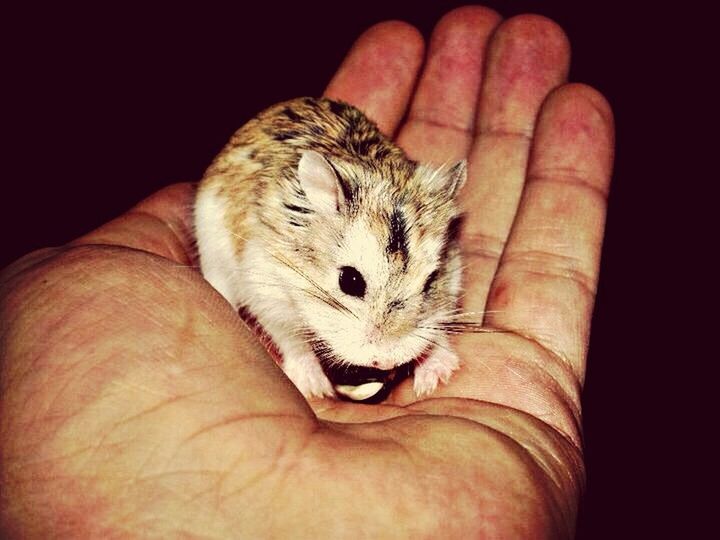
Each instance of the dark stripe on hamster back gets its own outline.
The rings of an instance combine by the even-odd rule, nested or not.
[[[332,113],[338,116],[342,117],[347,112],[349,108],[346,104],[330,100],[328,100],[329,107]]]
[[[293,212],[304,214],[314,213],[313,212],[313,210],[304,207],[298,206],[293,204],[283,203],[283,206],[287,209]]]
[[[294,130],[287,130],[285,131],[279,131],[273,135],[274,140],[279,141],[285,141],[285,140],[298,138],[302,134],[298,131]]]
[[[291,108],[287,107],[283,109],[282,113],[290,119],[291,121],[296,122],[300,122],[302,121],[302,117],[295,112],[291,109]]]

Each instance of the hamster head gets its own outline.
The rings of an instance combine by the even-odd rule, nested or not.
[[[326,362],[390,369],[415,359],[430,349],[443,333],[442,325],[456,309],[460,285],[460,264],[456,238],[460,218],[454,197],[465,180],[466,166],[464,161],[450,168],[432,169],[404,159],[393,165],[347,162],[307,150],[300,154],[295,174],[294,188],[283,203],[287,221],[293,229],[285,248],[290,260],[286,261],[283,278],[299,314],[301,331],[310,340],[317,355]]]

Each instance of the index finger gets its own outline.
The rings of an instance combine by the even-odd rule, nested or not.
[[[398,135],[398,143],[412,158],[422,162],[440,164],[453,162],[467,157],[474,134],[473,125],[477,110],[478,96],[483,79],[487,43],[500,18],[493,10],[479,6],[465,6],[449,12],[438,22],[431,35],[427,60],[417,87],[407,119]]]
[[[196,187],[190,183],[180,183],[168,186],[151,195],[124,214],[73,241],[69,245],[87,245],[96,244],[123,246],[148,252],[172,260],[184,266],[193,263],[194,243],[192,229],[192,210]]]
[[[362,34],[356,41],[324,92],[325,97],[347,102],[362,110],[368,117],[377,123],[380,130],[388,136],[392,136],[404,115],[422,62],[424,51],[424,44],[422,36],[413,26],[399,21],[387,21],[374,26]]]

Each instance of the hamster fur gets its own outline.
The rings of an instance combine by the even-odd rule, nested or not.
[[[237,309],[247,309],[272,339],[283,357],[281,368],[305,396],[334,396],[334,389],[318,361],[389,369],[422,358],[414,370],[414,391],[420,396],[432,393],[440,381],[445,382],[460,364],[442,327],[456,312],[462,274],[456,236],[460,215],[454,198],[467,177],[465,160],[451,167],[434,168],[411,161],[356,108],[330,99],[298,98],[267,109],[238,130],[210,166],[199,186],[195,206],[195,229],[201,269],[206,279]]]

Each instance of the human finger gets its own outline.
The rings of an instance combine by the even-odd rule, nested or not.
[[[347,102],[359,108],[370,118],[376,122],[383,133],[392,135],[403,117],[422,62],[424,51],[424,41],[417,29],[406,23],[398,21],[387,21],[376,25],[364,32],[356,41],[325,90],[324,96]]]
[[[431,36],[427,61],[415,92],[407,119],[398,135],[398,143],[412,158],[422,162],[440,164],[459,160],[467,157],[473,135],[478,98],[482,80],[488,39],[501,17],[492,10],[479,6],[467,6],[449,12],[437,24]]]
[[[568,85],[554,92],[543,106],[532,148],[525,191],[489,297],[489,324],[518,332],[540,343],[569,365],[579,379],[583,377],[591,315],[596,289],[613,155],[613,120],[609,105],[598,92],[584,85]]]
[[[467,267],[465,278],[468,285],[464,305],[465,310],[479,312],[484,309],[488,291],[517,209],[524,184],[529,152],[538,112],[548,92],[566,80],[570,51],[568,41],[562,29],[555,23],[543,17],[532,15],[522,15],[505,21],[496,31],[489,46],[486,75],[481,92],[476,123],[476,137],[470,150],[468,182],[461,193],[461,201],[466,217],[461,238]]]
[[[81,245],[98,244],[122,246],[149,252],[174,261],[182,265],[191,265],[193,258],[192,207],[196,189],[192,183],[181,183],[168,186],[150,196],[122,215],[70,243],[70,245]]]

